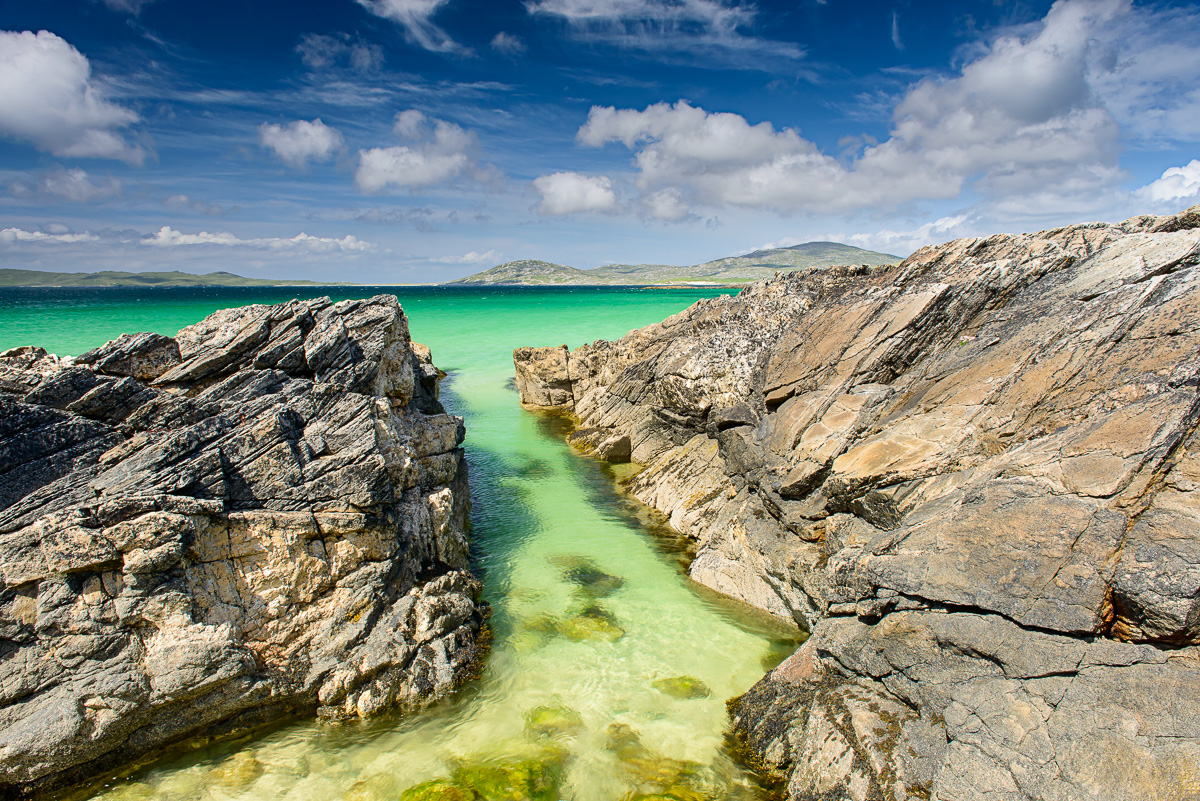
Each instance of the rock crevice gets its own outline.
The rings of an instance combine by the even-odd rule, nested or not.
[[[575,349],[521,348],[513,354],[523,404],[572,415],[592,443],[629,439],[629,458],[643,466],[627,488],[696,542],[692,579],[811,629],[806,645],[733,706],[734,725],[759,760],[787,782],[792,798],[1200,798],[1200,723],[1190,699],[1200,684],[1200,446],[1196,435],[1200,396],[1200,211],[1200,206],[1180,214],[960,241],[920,250],[894,268],[829,268],[762,281],[735,296],[703,301],[660,324]]]

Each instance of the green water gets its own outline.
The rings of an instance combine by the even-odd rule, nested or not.
[[[563,775],[555,799],[615,801],[674,784],[708,798],[760,798],[762,791],[724,754],[725,700],[747,690],[786,650],[793,634],[688,582],[670,541],[644,522],[637,506],[619,496],[605,467],[569,451],[553,421],[521,410],[511,384],[511,350],[518,345],[578,345],[596,338],[614,339],[631,329],[662,319],[717,290],[389,288],[400,296],[415,339],[431,346],[436,364],[451,374],[441,390],[448,410],[466,418],[475,554],[492,610],[493,648],[482,676],[448,701],[426,712],[402,718],[339,726],[304,721],[153,764],[96,796],[109,799],[396,799],[411,786],[446,776],[465,766],[516,764]],[[60,355],[77,354],[123,332],[147,330],[170,334],[221,307],[287,301],[295,291],[256,288],[208,290],[0,290],[0,349],[34,343]],[[525,723],[538,707],[564,707],[578,715],[578,724],[535,735]],[[707,697],[677,698],[653,682],[680,676],[696,678],[710,689]],[[328,287],[335,299],[375,294]],[[613,748],[631,728],[641,744]]]

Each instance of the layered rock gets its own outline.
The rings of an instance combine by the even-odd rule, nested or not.
[[[477,603],[479,587],[468,571],[465,529],[469,503],[461,419],[443,413],[428,349],[410,342],[407,321],[394,296],[331,303],[328,299],[224,310],[170,338],[147,334],[124,336],[71,362],[30,347],[0,353],[0,795],[14,795],[77,781],[192,736],[210,737],[299,713],[362,717],[392,705],[417,706],[442,696],[474,669],[483,615]]]
[[[891,269],[839,268],[761,281],[734,297],[712,299],[614,342],[515,351],[517,382],[525,405],[572,415],[594,443],[628,437],[631,458],[645,467],[627,486],[633,495],[669,515],[673,526],[696,541],[693,579],[812,629],[810,641],[733,707],[735,727],[764,766],[788,781],[792,798],[1200,798],[1200,735],[1194,699],[1200,686],[1200,398],[1200,206],[1181,214],[959,241],[923,249]]]

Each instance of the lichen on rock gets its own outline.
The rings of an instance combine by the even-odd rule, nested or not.
[[[393,296],[332,303],[327,299],[223,310],[170,338],[146,333],[122,337],[71,362],[28,347],[0,355],[0,794],[27,792],[85,779],[191,737],[248,729],[290,715],[367,716],[391,706],[413,707],[432,702],[470,674],[480,654],[479,583],[468,573],[466,527],[469,504],[461,419],[446,414],[437,399],[437,376],[427,349],[411,344],[406,317]],[[239,761],[234,779],[254,766]]]

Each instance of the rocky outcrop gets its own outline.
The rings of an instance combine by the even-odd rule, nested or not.
[[[331,303],[328,299],[224,310],[170,338],[146,333],[122,337],[71,362],[28,347],[0,355],[0,794],[17,795],[83,779],[178,741],[239,730],[298,713],[363,717],[391,705],[416,706],[440,697],[474,669],[482,620],[477,583],[467,571],[466,517],[469,506],[461,419],[446,414],[437,399],[437,374],[426,348],[410,343],[407,321],[394,296]]]
[[[696,542],[693,579],[812,629],[807,644],[732,707],[735,729],[762,766],[786,781],[793,799],[1200,798],[1200,728],[1194,700],[1200,684],[1200,396],[1200,210],[1199,206],[1181,214],[953,242],[919,251],[894,268],[837,268],[759,282],[737,296],[710,300],[614,342],[599,341],[575,350],[536,348],[516,350],[517,383],[525,405],[572,415],[594,443],[629,437],[631,458],[644,466],[627,488]]]

